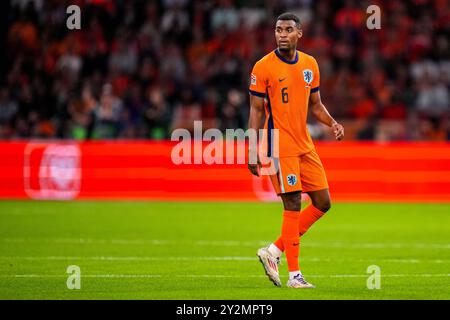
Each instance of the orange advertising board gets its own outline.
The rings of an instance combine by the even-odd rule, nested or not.
[[[250,175],[245,164],[207,164],[203,161],[199,164],[174,164],[171,157],[175,142],[130,141],[105,141],[89,142],[55,141],[8,142],[0,142],[2,153],[0,160],[0,199],[56,199],[60,200],[89,199],[133,199],[182,201],[186,200],[205,201],[273,201],[277,199],[267,177],[259,178]],[[343,142],[339,143],[317,143],[316,147],[325,167],[329,182],[333,201],[409,201],[450,202],[450,144],[412,143],[391,143],[387,144]]]

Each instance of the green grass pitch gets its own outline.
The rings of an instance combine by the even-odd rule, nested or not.
[[[0,299],[264,299],[450,299],[450,204],[428,204],[336,203],[329,213],[314,225],[301,240],[300,264],[305,278],[316,285],[317,289],[301,290],[275,287],[265,276],[256,255],[257,249],[275,239],[280,229],[282,207],[280,203],[124,202],[28,202],[2,201],[0,205]],[[68,265],[78,265],[81,270],[81,289],[69,290],[66,285]],[[381,289],[367,289],[367,267],[375,264],[381,269]],[[283,286],[287,280],[287,266],[284,257],[281,271]]]

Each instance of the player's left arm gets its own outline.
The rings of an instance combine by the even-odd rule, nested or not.
[[[315,117],[319,121],[332,128],[335,135],[336,140],[342,140],[344,136],[344,127],[340,124],[331,116],[326,108],[322,103],[320,95],[320,90],[310,94],[309,108],[311,112]]]

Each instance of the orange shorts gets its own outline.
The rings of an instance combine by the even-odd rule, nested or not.
[[[328,185],[326,175],[320,159],[316,151],[312,149],[312,151],[301,156],[297,157],[288,157],[273,159],[275,163],[275,168],[278,169],[276,174],[270,176],[273,185],[277,195],[297,191],[307,192],[320,190],[324,189],[328,189]]]

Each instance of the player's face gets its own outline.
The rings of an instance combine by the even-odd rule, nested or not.
[[[295,21],[291,20],[278,20],[276,24],[275,31],[275,36],[277,45],[280,51],[289,51],[296,48],[298,39],[302,37],[302,31],[295,26]]]

